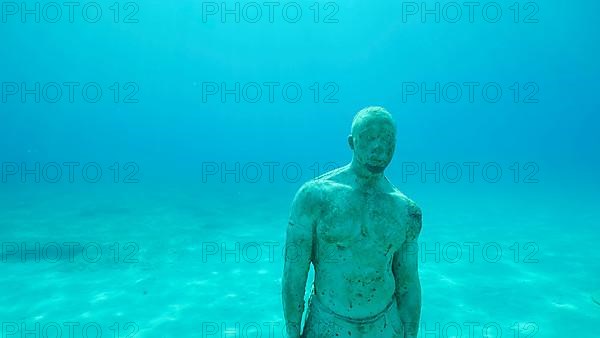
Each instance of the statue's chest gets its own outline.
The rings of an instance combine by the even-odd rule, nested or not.
[[[391,249],[397,250],[405,239],[405,226],[402,215],[399,213],[400,209],[389,196],[382,194],[373,196],[347,196],[329,202],[317,227],[319,238],[327,243],[335,245],[340,248],[367,249],[378,248],[387,251]]]

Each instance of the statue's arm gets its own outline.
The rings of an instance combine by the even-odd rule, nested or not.
[[[287,228],[285,253],[284,260],[284,269],[282,283],[282,297],[285,321],[288,337],[299,337],[301,320],[304,309],[304,297],[306,284],[312,256],[313,228],[315,219],[314,215],[315,211],[315,191],[306,183],[298,192],[295,197],[292,206],[291,214]]]
[[[393,263],[393,269],[396,285],[396,291],[395,295],[397,300],[400,316],[405,328],[405,338],[413,338],[417,337],[419,327],[421,308],[421,288],[418,271],[418,237],[420,233],[422,225],[421,209],[410,201],[408,208],[408,224],[406,240],[402,247],[395,253]]]

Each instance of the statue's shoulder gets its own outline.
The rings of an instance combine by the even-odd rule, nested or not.
[[[333,191],[335,183],[327,180],[319,179],[311,179],[303,184],[299,189],[296,196],[308,201],[308,200],[316,202],[321,201],[332,191]]]
[[[304,183],[297,191],[293,202],[293,209],[302,210],[304,213],[311,214],[319,213],[326,204],[331,200],[331,196],[334,196],[336,182],[330,180],[322,176],[310,180]]]
[[[394,187],[394,191],[392,193],[399,205],[402,211],[406,211],[409,218],[420,221],[422,217],[422,212],[420,207],[411,199],[404,194],[398,189]]]
[[[321,199],[327,192],[331,190],[333,182],[325,177],[321,176],[320,177],[314,178],[304,183],[298,190],[296,196],[306,200],[311,200],[315,201]]]
[[[345,165],[322,174],[316,177],[312,180],[310,181],[314,181],[328,183],[333,183],[339,179],[341,177],[348,171],[349,165]]]
[[[422,213],[420,207],[416,203],[401,192],[397,188],[393,193],[397,200],[400,206],[399,212],[405,220],[406,228],[407,240],[415,240],[419,235],[421,231],[422,227]]]
[[[337,168],[314,178],[304,184],[307,185],[312,189],[325,193],[331,192],[345,185],[344,183],[347,170],[347,166],[342,166],[344,167]]]
[[[394,199],[394,200],[402,206],[407,206],[415,203],[397,188],[393,185],[390,194]]]

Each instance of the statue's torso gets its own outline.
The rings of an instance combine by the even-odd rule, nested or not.
[[[392,268],[393,254],[400,249],[405,240],[407,215],[405,197],[395,190],[386,190],[367,193],[354,188],[349,184],[332,182],[323,191],[323,198],[320,213],[316,224],[315,239],[316,243],[313,260],[315,268],[315,289],[321,302],[337,313],[352,317],[366,317],[380,312],[392,299],[395,288],[395,283]]]

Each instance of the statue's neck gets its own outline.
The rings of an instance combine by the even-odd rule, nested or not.
[[[355,177],[355,181],[357,185],[357,188],[368,190],[374,189],[378,187],[381,181],[384,177],[383,173],[373,173],[363,166],[359,164],[353,159],[350,165],[350,168]]]

